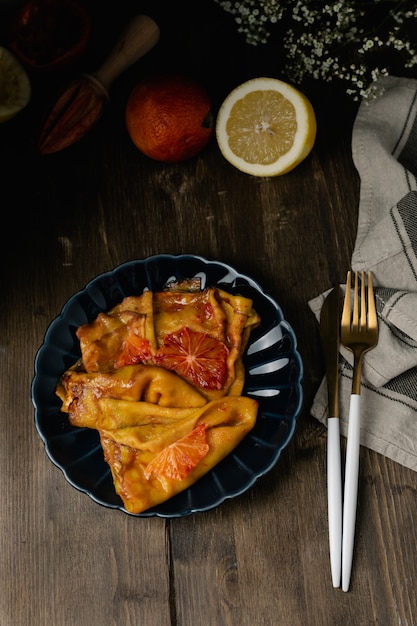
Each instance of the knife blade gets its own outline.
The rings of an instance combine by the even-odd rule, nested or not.
[[[328,401],[329,413],[328,417],[327,466],[328,515],[330,558],[333,587],[340,587],[342,546],[342,486],[340,440],[339,411],[339,355],[340,333],[341,301],[343,294],[339,285],[330,291],[323,304],[320,316],[320,331],[322,347],[325,361],[325,368],[328,392]]]

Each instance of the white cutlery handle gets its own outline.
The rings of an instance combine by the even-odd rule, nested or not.
[[[329,536],[330,558],[333,587],[340,587],[341,573],[342,543],[342,489],[341,466],[340,435],[339,418],[328,417],[327,465],[328,503],[328,516]]]
[[[352,393],[350,403],[348,433],[346,457],[345,482],[343,510],[343,530],[342,553],[342,591],[348,591],[350,582],[353,554],[356,516],[358,486],[359,464],[360,436],[360,395]]]

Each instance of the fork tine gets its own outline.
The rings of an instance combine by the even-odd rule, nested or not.
[[[350,327],[351,313],[351,271],[349,270],[347,274],[345,294],[344,302],[341,321],[341,325],[342,329]]]
[[[376,311],[374,291],[373,290],[372,273],[368,271],[368,327],[377,327],[377,316]]]
[[[361,314],[360,321],[362,329],[366,330],[368,329],[367,308],[367,294],[366,287],[365,272],[361,272]],[[369,271],[368,276],[369,278]],[[369,290],[368,295],[369,297]]]
[[[359,317],[359,301],[358,276],[358,272],[354,272],[354,299],[353,308],[352,325],[352,329],[357,330],[359,329],[360,318]],[[362,315],[361,319],[363,319],[363,314],[361,310],[361,315]]]

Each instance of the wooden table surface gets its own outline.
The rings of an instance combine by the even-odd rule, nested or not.
[[[314,150],[302,164],[285,176],[268,179],[247,176],[224,161],[214,138],[198,157],[171,166],[145,158],[131,143],[124,125],[124,107],[131,88],[143,75],[157,70],[180,71],[196,76],[209,88],[215,110],[229,91],[242,81],[259,75],[279,76],[279,65],[270,48],[250,48],[237,36],[231,19],[213,3],[207,0],[198,7],[192,2],[177,3],[166,13],[155,3],[142,3],[138,10],[154,16],[161,24],[161,40],[155,49],[118,79],[112,88],[111,102],[99,124],[83,141],[60,153],[43,158],[33,149],[41,117],[53,93],[79,67],[46,76],[31,74],[33,93],[29,108],[0,128],[2,227],[0,231],[2,262],[0,325],[0,410],[2,503],[0,509],[0,625],[5,626],[252,626],[417,625],[416,473],[361,447],[359,504],[351,588],[348,593],[332,588],[329,563],[326,480],[326,429],[310,415],[310,406],[324,372],[317,322],[307,301],[346,278],[355,239],[360,183],[351,158],[350,136],[357,105],[317,85],[306,90],[317,113],[318,133]],[[295,332],[304,367],[304,400],[295,435],[272,469],[243,494],[211,510],[179,518],[139,518],[101,506],[70,485],[49,459],[36,429],[30,392],[35,356],[47,328],[69,298],[94,277],[122,263],[160,253],[189,253],[222,261],[253,277],[281,306]],[[93,69],[109,49],[117,29],[137,8],[122,3],[117,16],[95,12],[91,47],[83,60],[82,70]],[[11,5],[2,8],[2,30],[6,27]]]

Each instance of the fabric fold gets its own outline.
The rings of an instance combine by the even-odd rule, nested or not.
[[[360,177],[360,193],[357,235],[350,265],[354,271],[373,271],[377,312],[379,320],[379,339],[377,347],[365,355],[362,374],[361,431],[361,444],[366,446],[408,467],[417,470],[417,190],[417,80],[389,76],[380,79],[377,84],[379,95],[376,99],[361,102],[353,127],[352,140],[352,156]],[[349,351],[341,346],[340,373],[341,433],[346,436],[351,388],[353,356]],[[311,414],[325,424],[328,416],[326,381],[323,380],[311,408]],[[309,306],[318,319],[327,291],[309,302]]]

